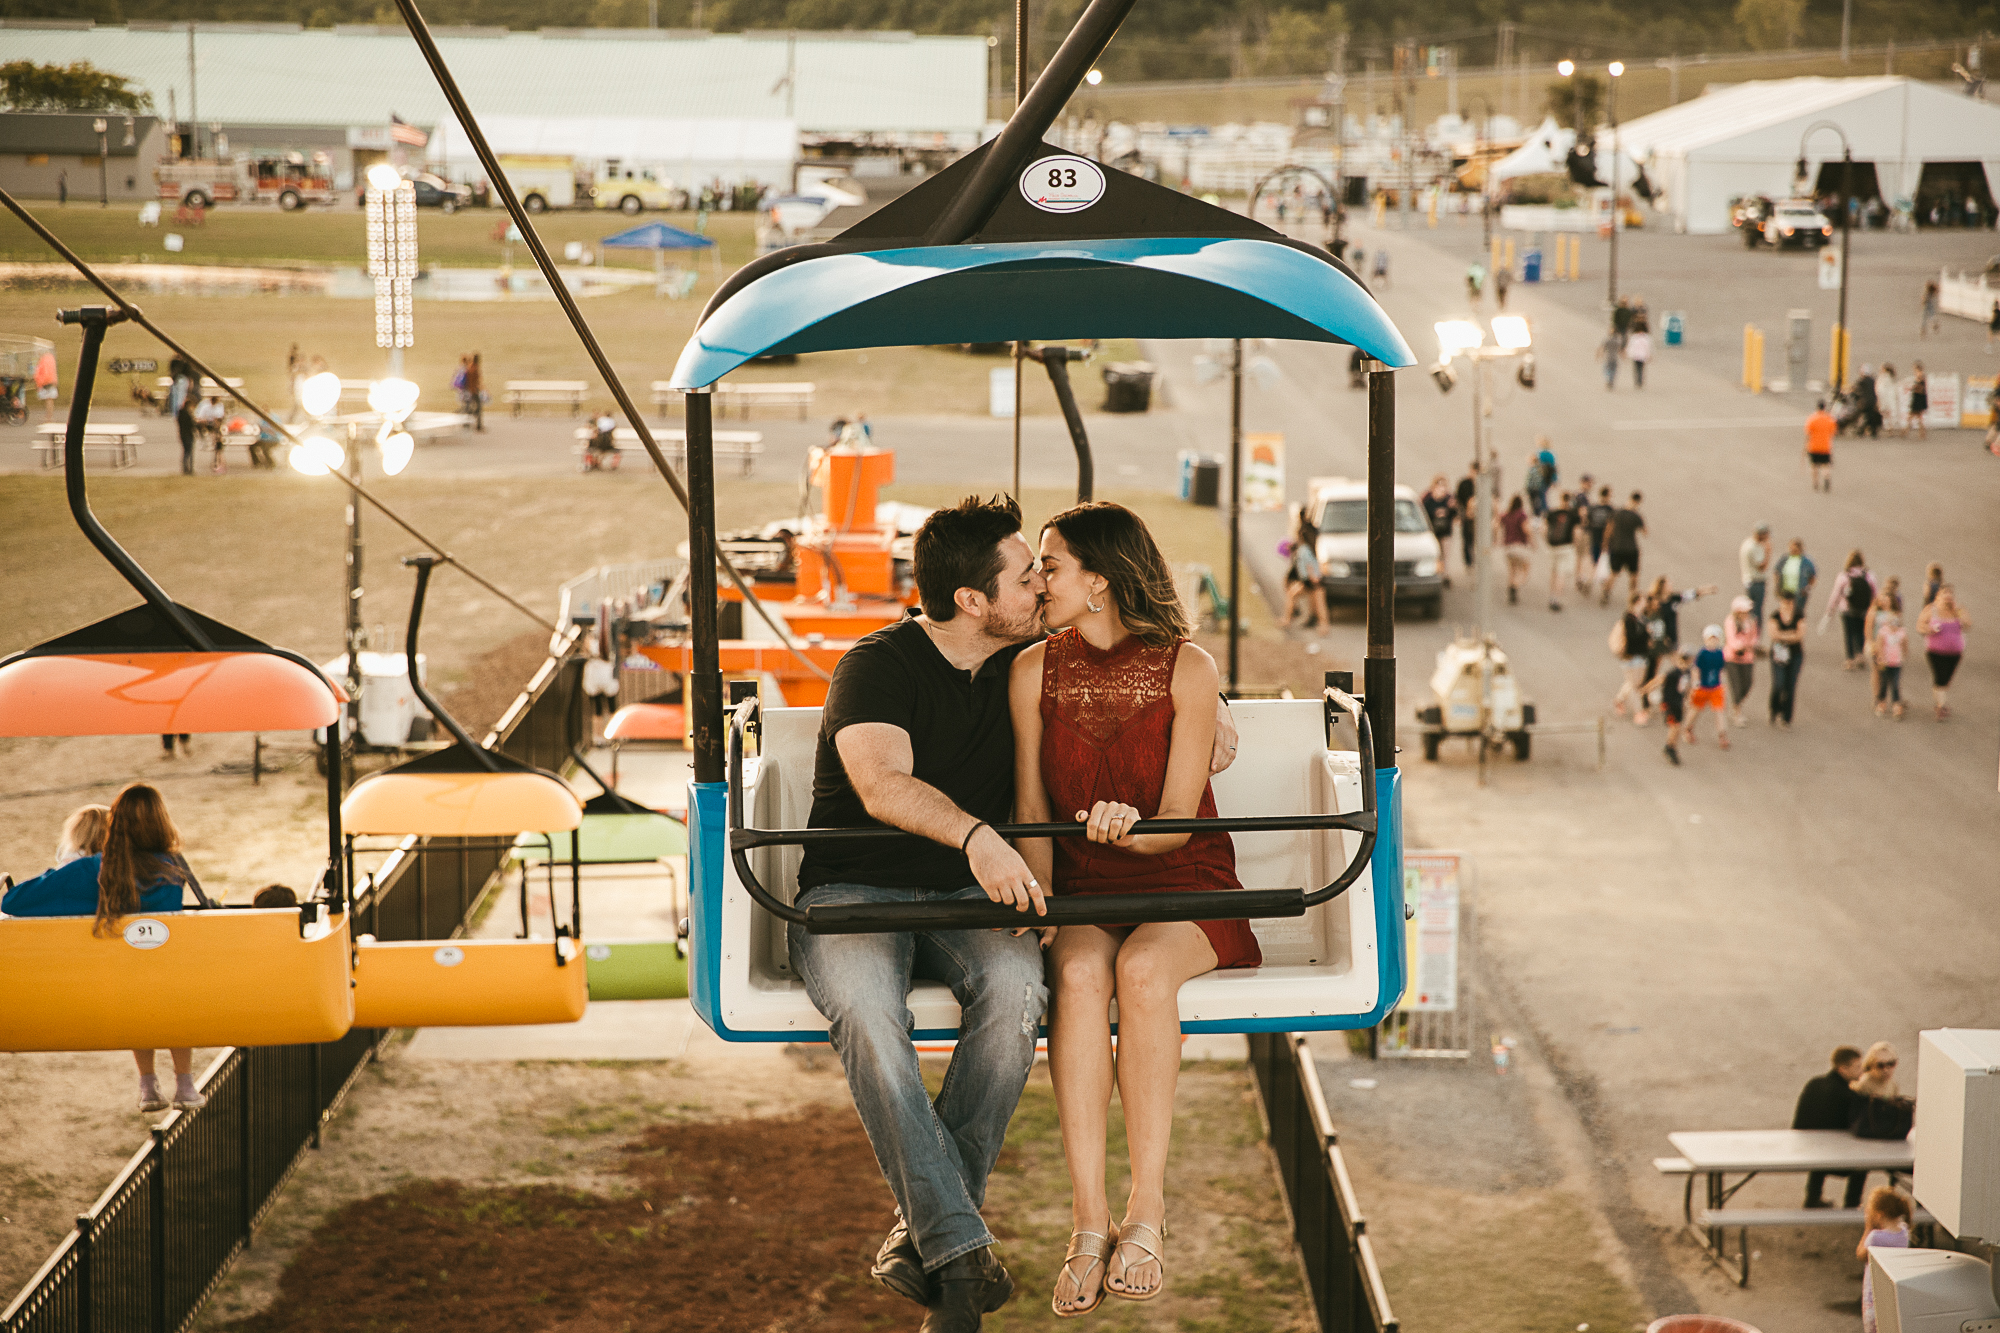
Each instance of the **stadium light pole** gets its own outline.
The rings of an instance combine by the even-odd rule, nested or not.
[[[108,121],[102,117],[93,120],[93,130],[100,137],[100,207],[108,207]]]

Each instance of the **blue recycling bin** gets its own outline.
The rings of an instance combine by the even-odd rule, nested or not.
[[[1664,324],[1665,343],[1670,346],[1679,346],[1683,344],[1685,332],[1685,316],[1683,312],[1666,312]]]
[[[1538,247],[1524,250],[1522,260],[1522,281],[1529,283],[1537,283],[1541,280],[1542,266],[1542,252]]]

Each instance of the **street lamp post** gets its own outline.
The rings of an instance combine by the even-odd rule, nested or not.
[[[384,162],[368,168],[366,198],[368,269],[375,282],[376,346],[389,350],[390,377],[401,379],[403,348],[413,345],[411,285],[417,274],[417,244],[414,185]]]
[[[1489,368],[1493,362],[1524,357],[1530,353],[1533,338],[1527,318],[1515,315],[1496,315],[1491,322],[1495,345],[1486,347],[1484,331],[1471,319],[1440,321],[1435,326],[1441,357],[1432,372],[1441,389],[1448,391],[1456,381],[1450,365],[1459,356],[1470,362],[1473,375],[1473,474],[1476,486],[1474,528],[1474,584],[1476,633],[1483,644],[1486,637],[1491,594],[1492,526],[1499,502],[1499,476],[1488,437],[1490,409]]]
[[[1843,391],[1848,370],[1849,335],[1847,321],[1848,299],[1848,276],[1852,206],[1851,145],[1841,126],[1829,120],[1821,120],[1809,125],[1802,134],[1796,172],[1800,189],[1805,188],[1807,173],[1806,144],[1811,135],[1820,129],[1830,129],[1839,136],[1842,146],[1841,196],[1839,203],[1841,232],[1841,259],[1837,322],[1834,331],[1833,392]]]
[[[1481,184],[1480,189],[1482,220],[1482,246],[1489,257],[1492,247],[1491,222],[1490,163],[1485,160],[1485,147],[1490,135],[1491,106],[1483,94],[1473,94],[1466,99],[1467,105],[1472,100],[1479,100],[1483,106],[1479,132],[1476,139],[1475,160],[1479,163]]]
[[[1620,79],[1625,70],[1623,62],[1614,60],[1606,66],[1609,77],[1607,112],[1612,134],[1613,156],[1611,174],[1611,215],[1610,220],[1607,306],[1615,320],[1618,298],[1618,244],[1622,223],[1622,210],[1620,202],[1621,149],[1617,111],[1617,96]],[[1565,78],[1573,77],[1577,67],[1573,61],[1565,59],[1557,63],[1558,72]]]
[[[102,117],[93,120],[93,130],[100,136],[100,207],[108,207],[108,121]]]

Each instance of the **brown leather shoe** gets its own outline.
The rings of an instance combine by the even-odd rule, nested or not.
[[[934,1297],[919,1333],[978,1333],[984,1314],[998,1310],[1013,1295],[1014,1283],[988,1245],[967,1253],[945,1264],[930,1275]]]
[[[929,1277],[924,1271],[919,1252],[905,1222],[900,1217],[879,1250],[871,1275],[885,1287],[923,1306],[931,1304],[932,1289]]]

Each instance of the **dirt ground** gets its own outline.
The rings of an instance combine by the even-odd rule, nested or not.
[[[196,1327],[210,1333],[399,1328],[561,1330],[866,1330],[915,1327],[919,1312],[866,1279],[867,1264],[891,1221],[892,1205],[835,1065],[764,1052],[663,1063],[432,1063],[395,1050],[368,1071]],[[1184,1071],[1168,1191],[1174,1205],[1168,1292],[1148,1305],[1107,1304],[1098,1324],[1113,1329],[1259,1333],[1310,1327],[1245,1071],[1201,1064]],[[997,1332],[1053,1324],[1046,1302],[1067,1234],[1068,1197],[1046,1068],[1039,1068],[1021,1103],[989,1195],[987,1213],[1020,1292],[987,1326]],[[1114,1114],[1113,1157],[1124,1148]],[[354,1272],[374,1275],[361,1293]]]

